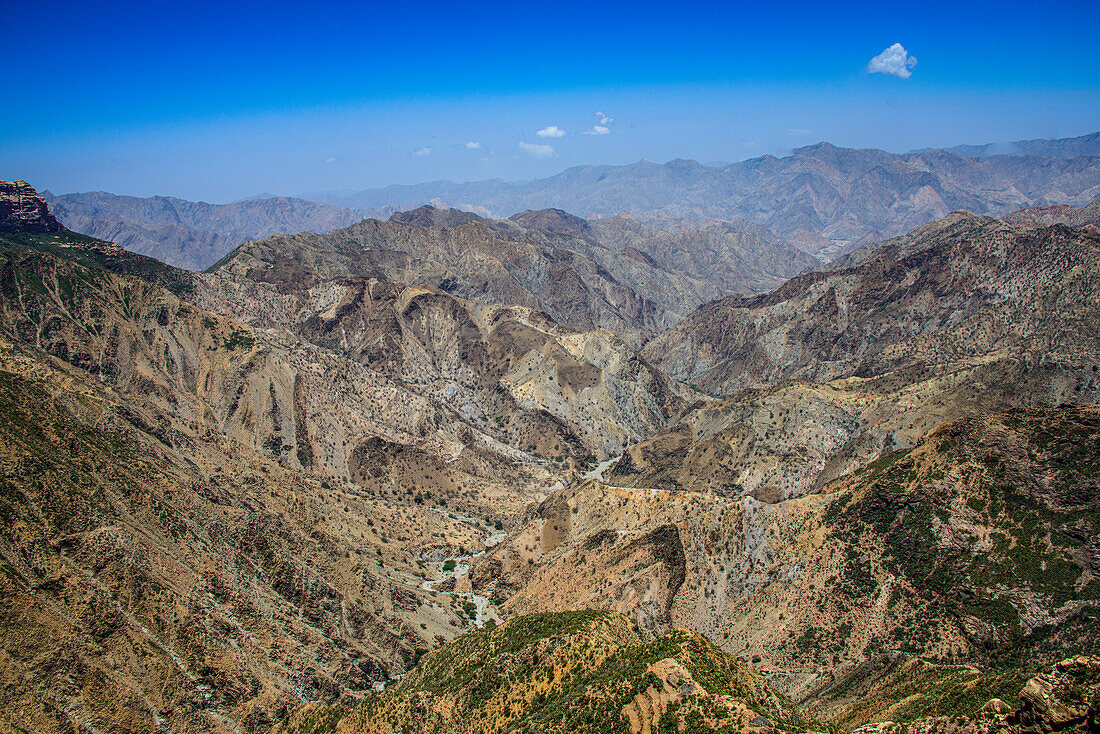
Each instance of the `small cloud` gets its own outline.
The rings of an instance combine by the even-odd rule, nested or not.
[[[796,137],[804,137],[812,134],[812,130],[804,128],[790,128],[786,131],[788,135]]]
[[[412,152],[412,155],[419,157],[423,157],[428,156],[432,153],[432,148],[428,146],[425,146]]]
[[[469,141],[465,143],[465,148],[469,150],[477,150],[481,148],[480,142],[474,141]]]
[[[613,118],[601,111],[597,111],[593,114],[598,118],[599,122],[590,129],[582,132],[582,134],[589,135],[607,135],[611,133],[609,125],[613,122]]]
[[[909,54],[900,43],[895,43],[870,60],[867,66],[868,73],[882,73],[894,76],[901,79],[908,79],[917,63],[917,59]]]
[[[331,164],[337,161],[337,158],[333,156],[326,159],[325,163],[327,164]]]
[[[556,155],[555,149],[552,145],[544,144],[536,144],[528,143],[521,140],[518,144],[520,149],[536,158],[548,158]]]
[[[560,138],[565,136],[566,132],[553,124],[535,132],[537,136],[545,138]]]
[[[742,144],[743,147],[751,150],[758,148],[758,144],[754,141],[744,141]]]

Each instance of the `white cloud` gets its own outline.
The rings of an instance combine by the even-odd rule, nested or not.
[[[565,136],[566,132],[553,124],[535,132],[537,136],[545,138],[560,138]]]
[[[430,155],[432,152],[432,148],[428,146],[425,146],[417,150],[413,151],[412,155],[420,157],[424,157]]]
[[[330,157],[326,159],[325,163],[327,164],[331,164],[335,162],[336,162],[337,158],[335,157]]]
[[[481,148],[480,142],[474,141],[469,141],[465,143],[465,148],[469,150],[476,150]]]
[[[788,128],[786,132],[788,135],[796,137],[803,137],[808,136],[812,134],[812,130],[805,128]]]
[[[870,60],[867,66],[868,73],[883,73],[903,79],[908,79],[917,63],[917,59],[909,54],[900,43],[895,43]]]
[[[521,140],[518,144],[520,149],[536,158],[548,158],[556,155],[555,149],[552,145],[542,144],[536,144],[528,143]]]
[[[613,122],[612,118],[602,111],[596,111],[594,114],[599,120],[598,124],[594,124],[591,129],[581,132],[585,135],[607,135],[611,133],[609,125]]]

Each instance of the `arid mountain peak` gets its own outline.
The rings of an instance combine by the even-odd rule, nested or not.
[[[575,237],[590,237],[591,227],[586,220],[558,209],[551,208],[538,210],[528,210],[514,215],[508,218],[528,229],[540,230],[553,234],[560,234]]]
[[[450,227],[457,226],[471,222],[484,222],[483,218],[473,213],[451,208],[447,209],[438,209],[430,205],[425,205],[412,210],[400,212],[396,212],[390,216],[388,221],[424,227],[431,226],[445,226]]]

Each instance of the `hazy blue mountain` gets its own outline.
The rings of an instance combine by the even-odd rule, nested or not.
[[[350,225],[377,212],[360,212],[337,206],[300,199],[281,197],[258,198],[221,205],[162,196],[143,198],[116,195],[103,192],[91,192],[57,196],[47,193],[43,195],[54,215],[70,230],[119,244],[131,251],[153,257],[175,266],[195,270],[203,270],[242,242],[282,233],[309,231],[325,232]]]
[[[1074,138],[1058,139],[1037,139],[1004,143],[994,143],[978,145],[959,145],[946,150],[964,156],[981,158],[1000,155],[1072,158],[1083,156],[1100,156],[1100,131]]]
[[[1085,205],[1100,193],[1100,164],[1098,135],[1064,140],[1028,141],[1015,145],[1027,155],[977,155],[969,146],[963,151],[928,150],[897,154],[872,149],[846,149],[823,143],[801,148],[786,157],[765,156],[715,168],[687,159],[660,164],[643,161],[625,166],[579,166],[548,178],[522,182],[491,180],[463,183],[441,181],[368,190],[357,193],[313,194],[314,199],[351,208],[412,207],[434,200],[436,205],[470,209],[499,218],[530,209],[558,208],[583,216],[609,216],[624,212],[673,218],[744,219],[767,227],[810,251],[827,255],[854,244],[896,236],[960,208],[988,215],[1002,215],[1023,207],[1060,204]]]

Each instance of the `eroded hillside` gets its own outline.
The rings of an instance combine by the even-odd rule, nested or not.
[[[612,452],[654,429],[678,400],[665,381],[609,335],[574,333],[527,309],[487,308],[435,291],[364,282],[325,283],[303,304],[267,285],[187,274],[113,245],[63,231],[4,234],[0,258],[5,502],[5,725],[15,731],[68,731],[79,725],[102,731],[264,731],[301,700],[335,701],[401,672],[423,651],[495,617],[460,573],[577,465]],[[267,314],[255,327],[217,312],[234,310],[235,297],[249,302],[239,315]],[[355,297],[375,293],[378,304],[359,311]],[[380,339],[388,360],[375,359],[371,344]]]
[[[826,718],[849,727],[880,718],[953,711],[955,683],[995,694],[1021,683],[1020,676],[1072,653],[1096,649],[1095,627],[1100,601],[1095,535],[1100,495],[1100,408],[1066,407],[973,417],[941,426],[909,451],[896,452],[799,499],[784,501],[584,482],[554,494],[524,528],[491,553],[472,573],[476,587],[497,594],[505,613],[526,614],[537,610],[604,608],[624,613],[646,628],[686,627],[708,634],[724,649],[778,674],[773,683]],[[942,686],[936,683],[961,670],[949,665],[964,661],[974,670]],[[887,691],[882,668],[896,672],[895,689]]]
[[[872,377],[914,365],[928,368],[1030,349],[1073,357],[1095,339],[1096,278],[1100,239],[1094,230],[1009,224],[959,211],[901,238],[855,252],[825,270],[797,276],[772,293],[752,298],[732,297],[705,305],[675,328],[648,343],[643,354],[669,374],[713,393],[731,395],[742,389],[772,386],[794,378],[822,382],[844,376]]]
[[[210,273],[192,274],[45,223],[45,207],[20,203],[17,231],[0,235],[0,454],[2,498],[4,725],[14,731],[157,731],[266,731],[289,715],[289,731],[662,731],[806,731],[813,717],[844,729],[890,720],[899,732],[937,729],[952,715],[998,731],[1029,704],[1019,687],[1049,663],[1096,646],[1100,408],[1100,240],[1080,214],[1039,212],[1009,224],[962,212],[789,281],[770,294],[709,303],[637,354],[630,349],[718,289],[778,281],[803,264],[747,225],[716,223],[692,232],[641,231],[625,218],[592,223],[556,210],[529,211],[502,222],[428,207],[327,235],[280,236],[242,246]],[[978,715],[991,696],[1007,702]]]
[[[424,207],[395,215],[387,222],[370,220],[324,235],[283,235],[243,245],[215,266],[215,270],[278,285],[282,289],[307,289],[334,278],[374,278],[404,285],[426,286],[489,305],[517,305],[539,309],[563,325],[578,330],[607,329],[634,345],[668,328],[702,303],[731,292],[754,292],[770,288],[818,261],[773,237],[745,237],[716,225],[705,232],[668,245],[666,233],[648,228],[619,235],[606,224],[592,224],[557,210],[525,212],[506,220],[490,220],[465,212]],[[720,268],[707,268],[707,261],[721,262]]]

